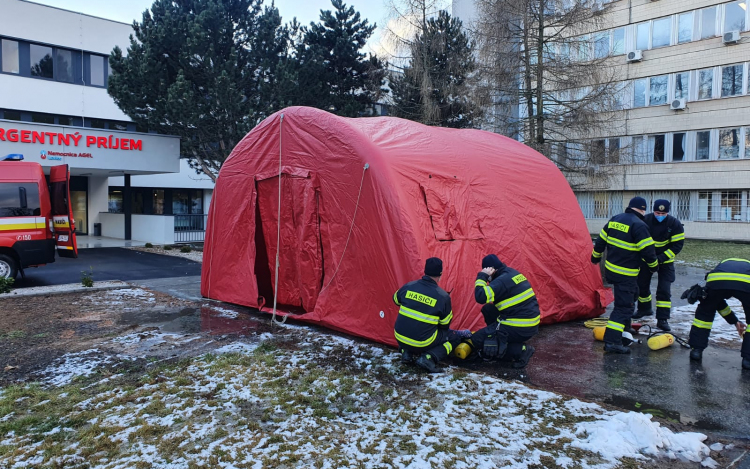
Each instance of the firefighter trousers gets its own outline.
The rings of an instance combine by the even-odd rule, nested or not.
[[[515,360],[521,357],[525,342],[532,338],[538,331],[538,326],[526,327],[519,327],[506,325],[495,322],[476,332],[472,336],[471,341],[476,350],[482,352],[485,341],[494,334],[497,334],[499,341],[500,348],[504,348],[502,344],[507,344],[507,349],[504,358],[510,360]]]
[[[675,268],[673,263],[660,264],[657,273],[656,306],[656,319],[669,319],[671,311],[671,287],[675,280]],[[638,286],[638,311],[649,311],[652,309],[651,282],[653,274],[646,264],[642,264],[637,278]]]
[[[742,292],[734,290],[708,290],[708,296],[699,302],[691,328],[689,338],[689,344],[691,348],[700,349],[706,349],[714,320],[720,304],[727,299],[733,297],[739,300],[742,304],[747,318],[747,313],[750,309],[750,293]],[[742,357],[750,360],[750,333],[746,331],[743,338],[743,342],[741,352]]]
[[[433,343],[424,348],[417,348],[398,341],[400,350],[406,349],[416,354],[430,355],[438,362],[447,358],[454,348],[461,343],[462,340],[457,331],[449,329],[438,329],[437,336]]]
[[[622,341],[622,332],[630,328],[632,319],[635,309],[635,304],[638,294],[638,288],[637,277],[633,277],[621,275],[608,275],[607,278],[613,286],[614,298],[614,309],[610,315],[607,327],[604,336],[604,342],[621,345]]]

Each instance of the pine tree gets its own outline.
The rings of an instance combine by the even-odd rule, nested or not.
[[[133,24],[134,32],[126,55],[116,46],[109,60],[113,71],[107,89],[118,106],[137,124],[152,131],[179,136],[181,140],[181,154],[190,158],[191,166],[215,179],[221,165],[234,147],[257,122],[275,109],[284,99],[275,92],[274,73],[286,60],[288,32],[282,25],[278,11],[274,6],[262,9],[262,0],[156,0],[150,11],[144,12],[142,22]]]
[[[298,86],[298,94],[295,100],[297,104],[329,110],[339,115],[353,117],[362,115],[376,103],[380,94],[384,75],[383,64],[374,56],[367,56],[361,51],[377,25],[370,25],[366,19],[361,19],[360,14],[341,0],[331,0],[335,11],[321,11],[319,23],[312,23],[302,31],[303,37],[296,49]]]
[[[392,86],[395,115],[430,125],[457,128],[468,128],[473,126],[481,113],[478,103],[474,101],[470,78],[476,67],[473,51],[474,44],[463,31],[461,21],[440,10],[436,18],[426,19],[425,27],[410,45],[411,59],[402,74],[394,79]]]

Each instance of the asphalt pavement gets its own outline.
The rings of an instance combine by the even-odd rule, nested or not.
[[[94,281],[119,280],[131,282],[152,279],[158,279],[200,276],[201,264],[181,257],[161,255],[122,248],[80,249],[78,259],[70,259],[57,257],[55,262],[38,268],[29,268],[25,270],[25,280],[19,275],[14,284],[14,288],[19,288],[77,283],[81,282],[81,271],[91,272]]]

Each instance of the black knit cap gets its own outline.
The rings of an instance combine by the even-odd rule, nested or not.
[[[653,211],[665,212],[669,213],[670,209],[671,204],[670,204],[669,200],[663,199],[659,199],[654,202]]]
[[[642,210],[647,210],[647,203],[645,199],[641,197],[635,197],[630,200],[630,201],[628,205],[628,208],[634,208]]]
[[[482,259],[482,269],[489,267],[495,268],[497,270],[501,270],[506,266],[499,259],[497,255],[493,254],[489,254]]]
[[[438,277],[442,275],[443,267],[443,263],[441,259],[436,257],[431,257],[426,260],[425,267],[424,271],[425,275],[433,277]]]

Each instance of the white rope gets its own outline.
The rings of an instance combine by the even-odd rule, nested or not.
[[[325,285],[321,291],[321,293],[330,286],[338,271],[343,260],[344,255],[348,246],[349,241],[352,233],[355,222],[356,216],[358,209],[360,198],[363,186],[364,177],[366,172],[369,167],[369,163],[366,163],[364,166],[357,199],[353,216],[350,228],[344,248],[341,257],[334,273],[327,285]]]
[[[272,316],[272,321],[276,324],[283,325],[286,321],[288,316],[284,315],[281,321],[276,321],[277,311],[278,285],[278,280],[280,263],[279,259],[280,245],[280,235],[281,219],[280,221],[281,209],[282,181],[282,146],[283,124],[284,114],[282,114],[280,118],[279,143],[279,169],[278,182],[279,188],[278,197],[277,220],[277,232],[275,264],[274,298]]]

